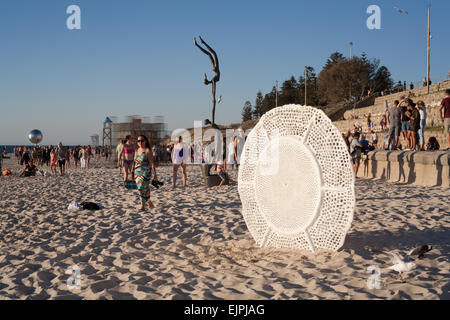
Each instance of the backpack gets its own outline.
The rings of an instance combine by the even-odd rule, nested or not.
[[[80,205],[83,210],[100,210],[101,208],[100,206],[95,203],[89,202],[84,202],[80,203]]]

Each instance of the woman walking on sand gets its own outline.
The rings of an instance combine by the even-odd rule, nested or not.
[[[52,149],[50,153],[50,164],[51,172],[55,175],[57,175],[58,161],[57,153],[55,149]]]
[[[66,162],[65,161],[66,170],[69,169],[70,165],[71,151],[71,150],[68,146],[66,152],[65,156]]]
[[[143,211],[145,208],[146,203],[151,210],[154,206],[150,199],[150,180],[153,171],[154,176],[154,180],[157,180],[157,176],[153,156],[150,148],[150,144],[146,136],[139,135],[137,140],[138,148],[135,153],[133,169],[135,175],[135,179],[138,190],[138,194],[141,205],[139,209]]]
[[[117,166],[120,168],[122,163],[123,167],[124,179],[124,181],[128,181],[130,176],[132,175],[133,169],[132,171],[134,161],[135,151],[135,147],[134,147],[131,135],[128,135],[123,143],[122,147],[119,153]],[[122,158],[123,155],[123,162],[121,162]]]
[[[173,172],[173,182],[172,189],[175,189],[176,185],[178,168],[181,166],[182,175],[183,183],[183,187],[186,187],[187,183],[187,179],[186,166],[184,160],[186,156],[186,151],[181,136],[179,136],[178,139],[173,148],[172,154]]]

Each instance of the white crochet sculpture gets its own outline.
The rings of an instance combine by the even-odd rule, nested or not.
[[[264,115],[248,136],[241,155],[238,182],[238,187],[243,209],[243,215],[250,232],[259,246],[270,246],[280,248],[295,248],[316,251],[320,249],[337,250],[342,246],[352,221],[355,203],[354,178],[349,152],[340,132],[322,111],[309,106],[287,105],[272,110]]]

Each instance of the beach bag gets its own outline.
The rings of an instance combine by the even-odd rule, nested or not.
[[[124,181],[124,187],[129,190],[136,190],[137,188],[136,182],[133,180],[126,180],[128,181]]]
[[[95,203],[89,202],[82,202],[80,205],[83,210],[90,210],[94,211],[102,209],[103,208],[99,205]]]

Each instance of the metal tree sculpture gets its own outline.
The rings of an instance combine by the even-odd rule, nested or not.
[[[213,70],[216,75],[209,81],[205,72],[204,84],[207,85],[211,84],[212,86],[213,109],[212,110],[212,124],[211,122],[212,127],[215,127],[215,119],[216,97],[216,83],[220,81],[220,76],[219,61],[216,52],[199,36],[200,41],[209,51],[206,50],[197,43],[196,38],[194,38],[194,44],[204,53],[209,57],[212,64]]]

